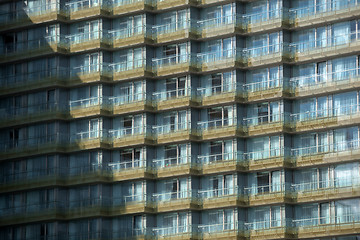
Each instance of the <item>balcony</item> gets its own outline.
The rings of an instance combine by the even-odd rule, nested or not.
[[[194,73],[198,72],[199,69],[197,61],[196,56],[189,54],[184,54],[180,55],[176,55],[168,56],[163,58],[153,59],[152,61],[154,74],[155,72],[157,76],[169,76],[179,74]]]
[[[358,33],[354,32],[345,35],[341,35],[320,39],[316,41],[297,42],[290,45],[291,50],[294,52],[294,61],[298,63],[302,62],[313,61],[333,57],[338,57],[342,55],[351,54],[360,51],[360,43]]]
[[[146,213],[150,213],[154,212],[154,204],[150,201],[150,197],[149,197],[144,193],[140,194],[132,195],[125,196],[121,198],[116,198],[116,197],[112,199],[113,203],[112,210],[112,215],[117,216],[119,211],[123,214],[129,214]]]
[[[285,148],[273,148],[271,149],[266,149],[258,151],[244,153],[245,158],[248,163],[248,170],[252,171],[256,170],[273,169],[288,167],[292,167],[293,165],[293,161],[290,156],[290,150]]]
[[[212,239],[213,240],[236,240],[240,238],[243,234],[241,230],[239,230],[238,222],[234,223],[221,223],[217,224],[199,225],[199,230],[201,233],[204,240]]]
[[[33,105],[29,105],[25,107],[21,107],[17,108],[13,107],[0,109],[0,114],[2,117],[0,121],[0,127],[7,127],[15,125],[28,124],[43,121],[55,120],[60,119],[64,120],[68,118],[68,111],[67,107],[60,103],[56,102],[47,102],[49,103],[44,103]]]
[[[232,152],[230,153],[222,153],[206,155],[202,155],[198,156],[198,163],[201,164],[202,168],[202,174],[215,174],[223,172],[235,172],[240,170],[244,170],[246,166],[244,161],[243,158],[243,153],[241,152]]]
[[[340,106],[336,108],[328,109],[329,108],[324,109],[320,109],[317,111],[310,111],[294,114],[290,116],[294,124],[294,128],[297,132],[302,131],[310,131],[323,129],[335,127],[340,126],[345,126],[360,123],[360,105],[352,105],[344,106]]]
[[[242,21],[245,23],[243,23],[246,27],[246,31],[249,33],[257,33],[272,30],[279,30],[283,28],[289,28],[291,25],[291,20],[289,16],[288,9],[286,8],[281,7],[280,9],[271,10],[266,12],[254,13],[244,15]]]
[[[61,184],[69,186],[84,184],[92,184],[98,182],[103,182],[105,183],[110,181],[111,179],[111,173],[106,163],[94,163],[84,166],[72,166],[66,169],[63,169],[63,173],[60,179],[62,180]]]
[[[149,10],[153,10],[155,7],[155,5],[152,0],[114,0],[113,3],[113,9],[112,14],[115,15],[122,15],[130,13],[134,13],[141,12]]]
[[[198,4],[198,0],[157,0],[156,3],[156,9],[159,10],[166,10],[171,8],[189,6],[197,6]]]
[[[198,60],[201,64],[201,71],[204,72],[208,72],[217,71],[225,69],[231,69],[239,67],[243,67],[247,65],[247,61],[246,54],[243,50],[228,49],[230,50],[226,50],[215,52],[202,53],[197,55]]]
[[[244,188],[244,194],[249,197],[247,199],[247,204],[250,206],[257,206],[274,204],[278,204],[291,203],[292,201],[291,189],[291,184],[289,183],[272,183],[271,185],[267,185],[247,187]]]
[[[147,99],[146,94],[145,92],[141,92],[141,93],[123,96],[109,98],[110,103],[111,101],[112,107],[112,113],[115,115],[119,115],[127,113],[135,113],[148,111],[152,111],[154,108],[153,103]]]
[[[20,27],[24,27],[30,25],[40,23],[58,21],[62,21],[66,20],[67,16],[66,12],[60,4],[60,0],[55,2],[53,0],[52,2],[31,7],[31,8],[27,7],[21,10],[5,13],[0,14],[1,23],[0,26],[0,30],[7,30]]]
[[[283,42],[284,43],[277,43],[275,44],[258,47],[243,49],[246,53],[247,57],[247,66],[252,67],[257,67],[267,65],[277,64],[291,62],[293,61],[293,56],[292,47],[289,47],[287,43]]]
[[[108,98],[106,97],[91,97],[91,98],[76,100],[70,101],[69,106],[70,104],[70,114],[72,118],[82,118],[92,116],[106,116],[110,114],[111,108],[111,104]]]
[[[289,132],[290,128],[289,121],[289,114],[285,113],[279,113],[277,114],[271,114],[260,116],[254,117],[244,118],[244,126],[247,126],[247,134],[250,136],[255,136],[268,134],[275,133]]]
[[[335,1],[312,5],[313,6],[308,6],[300,8],[291,9],[290,13],[294,27],[305,27],[314,25],[319,24],[325,22],[332,22],[340,20],[347,20],[350,18],[358,17],[360,13],[359,14],[360,5],[358,1],[349,1],[335,0]]]
[[[339,163],[344,162],[353,161],[360,158],[360,144],[359,140],[355,139],[355,140],[344,141],[326,144],[314,146],[299,148],[295,148],[291,150],[292,157],[294,162],[296,162],[296,167],[314,166],[318,165],[334,163]]]
[[[296,232],[298,238],[313,238],[345,235],[358,233],[360,227],[360,223],[359,214],[355,214],[353,215],[349,214],[349,215],[336,216],[322,217],[305,219],[293,220],[294,223],[297,227]]]
[[[2,193],[18,191],[23,191],[27,189],[46,187],[48,186],[55,185],[55,183],[64,183],[66,179],[67,169],[65,168],[54,167],[50,168],[40,168],[33,170],[28,170],[20,172],[16,172],[14,171],[10,173],[6,173],[2,175],[0,182],[0,192]]]
[[[109,149],[110,145],[109,138],[107,130],[93,130],[91,131],[79,132],[70,136],[70,142],[67,151],[71,152],[72,151],[87,150],[101,148]]]
[[[341,70],[334,72],[295,77],[290,79],[290,85],[294,95],[297,97],[304,97],[322,94],[327,94],[332,92],[345,91],[355,89],[360,87],[360,77],[359,79],[360,69],[356,68],[352,69]]]
[[[196,131],[194,131],[191,127],[191,123],[189,122],[182,122],[184,123],[172,124],[158,126],[154,126],[153,129],[154,134],[157,136],[157,143],[160,144],[179,142],[190,141],[197,140],[199,137]]]
[[[139,59],[137,60],[128,60],[123,62],[117,63],[112,64],[110,65],[113,71],[113,81],[121,81],[125,80],[143,78],[152,77],[153,75],[152,71],[146,64],[146,60],[144,59]]]
[[[17,74],[5,76],[0,77],[0,95],[8,95],[20,92],[27,92],[33,90],[44,88],[48,88],[56,86],[62,86],[62,87],[66,86],[67,81],[68,77],[68,72],[66,68],[60,67],[52,68],[45,71],[39,71],[21,74]]]
[[[202,208],[205,209],[215,209],[220,208],[237,207],[243,205],[245,201],[244,197],[241,193],[240,195],[240,191],[241,190],[236,187],[233,187],[229,188],[223,188],[215,189],[203,190],[199,190],[199,196],[202,200]]]
[[[59,133],[57,134],[39,137],[28,138],[18,139],[14,139],[10,141],[2,142],[0,145],[0,160],[6,160],[14,158],[18,158],[28,156],[42,154],[47,154],[56,152],[60,153],[65,152],[66,148],[66,144],[68,141],[68,136],[64,134]]]
[[[234,103],[243,102],[246,97],[244,91],[243,91],[241,86],[235,83],[231,83],[229,84],[225,84],[214,86],[203,88],[198,88],[197,91],[197,95],[200,96],[202,106],[209,106],[227,103]]]
[[[197,106],[199,105],[197,100],[190,88],[180,88],[182,89],[171,90],[153,93],[153,98],[155,105],[156,103],[157,110],[166,110],[178,108],[184,108],[188,107]]]
[[[245,228],[247,229],[245,233],[246,238],[262,240],[263,239],[290,239],[294,238],[294,235],[291,227],[287,227],[290,225],[292,224],[288,223],[288,220],[280,219],[270,219],[272,220],[253,222],[249,223],[245,223]]]
[[[111,82],[112,78],[112,68],[106,63],[93,63],[95,64],[73,67],[70,71],[70,81],[69,85],[74,86],[74,85],[78,85],[84,83],[105,82]]]
[[[82,52],[84,51],[98,49],[106,49],[110,48],[111,44],[111,39],[109,33],[105,31],[90,31],[92,32],[80,33],[65,36],[66,40],[66,41],[69,45],[69,51],[72,53]]]
[[[188,40],[195,39],[198,37],[197,26],[196,22],[190,20],[188,21],[181,21],[173,23],[168,23],[160,25],[157,25],[153,27],[153,33],[157,43],[167,43],[174,42],[179,40],[183,40],[187,39]]]
[[[136,46],[148,43],[152,43],[153,42],[152,35],[152,29],[151,29],[145,25],[137,26],[135,27],[116,30],[110,31],[109,33],[112,39],[112,47],[115,48],[120,48],[132,46]]]
[[[126,180],[143,179],[152,179],[154,174],[153,170],[151,168],[147,167],[146,161],[142,159],[134,159],[136,160],[118,162],[116,163],[109,163],[108,165],[113,177],[113,181],[122,181]]]
[[[7,226],[16,224],[27,223],[37,221],[45,221],[49,219],[63,218],[63,213],[66,208],[66,202],[60,201],[48,201],[44,203],[39,203],[26,204],[12,207],[4,209],[0,209],[1,214],[0,226]]]
[[[200,37],[204,39],[207,38],[215,37],[223,35],[229,35],[234,34],[241,33],[245,31],[245,26],[244,28],[242,20],[241,18],[236,16],[237,15],[229,15],[231,16],[226,16],[198,21],[199,29],[200,33]]]
[[[325,201],[333,199],[340,199],[358,197],[360,196],[360,178],[355,178],[345,177],[338,179],[330,179],[325,181],[311,182],[300,183],[292,185],[293,193],[297,203],[302,203],[320,201]]]
[[[160,159],[154,159],[153,161],[154,165],[154,169],[156,169],[157,175],[158,178],[162,178],[178,176],[196,175],[199,174],[199,168],[194,161],[193,161],[191,156],[181,156],[177,157],[172,157]]]
[[[22,42],[18,42],[1,46],[2,50],[0,52],[0,63],[15,61],[29,58],[36,57],[53,53],[67,53],[66,45],[63,38],[62,40],[60,36],[46,36],[41,38],[24,41]]]
[[[159,227],[153,228],[153,233],[156,237],[157,239],[172,240],[186,240],[199,239],[199,238],[197,230],[197,226],[191,225],[178,225],[180,226],[172,227],[167,227],[157,228]]]
[[[291,96],[292,91],[289,85],[289,79],[283,78],[278,78],[280,79],[275,79],[267,80],[260,82],[253,82],[247,83],[243,85],[244,90],[247,94],[247,100],[250,102],[261,101],[275,99],[279,99],[285,97]]]
[[[68,200],[67,204],[67,208],[65,210],[63,214],[65,219],[87,218],[91,217],[100,216],[104,216],[108,215],[108,211],[107,211],[110,207],[112,203],[112,199],[107,197],[102,196],[100,192],[100,196],[92,197],[86,197],[81,199],[80,194],[74,198],[77,200]]]
[[[69,13],[69,19],[71,20],[75,20],[88,18],[96,16],[102,17],[110,15],[111,9],[111,4],[109,0],[79,0],[77,1],[72,1],[65,4],[66,7]]]
[[[110,135],[112,139],[113,147],[117,148],[121,147],[136,146],[148,144],[152,145],[156,141],[152,133],[152,131],[151,127],[137,126],[136,127],[126,128],[121,129],[117,130],[110,130]]]
[[[193,190],[184,190],[186,191],[171,192],[161,193],[157,193],[153,194],[153,198],[156,203],[157,201],[157,211],[158,213],[163,212],[168,212],[184,210],[198,210],[200,206],[199,204],[199,200],[197,196],[197,191]]]
[[[221,138],[232,137],[239,137],[244,135],[244,130],[241,126],[237,125],[237,121],[236,118],[232,118],[234,119],[219,119],[211,120],[203,122],[198,122],[198,128],[201,134],[203,140],[209,140]]]

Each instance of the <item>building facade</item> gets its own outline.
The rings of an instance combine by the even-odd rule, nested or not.
[[[156,239],[303,239],[360,240],[360,70],[360,0],[75,0],[3,0],[0,4],[0,240]]]

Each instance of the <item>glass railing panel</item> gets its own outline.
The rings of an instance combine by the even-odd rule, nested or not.
[[[112,71],[112,67],[107,63],[100,63],[96,64],[93,64],[80,66],[74,67],[70,70],[70,76],[74,77],[75,76],[88,74],[95,73],[111,73]]]
[[[155,202],[164,201],[170,201],[178,199],[184,199],[193,198],[197,198],[198,195],[197,190],[183,190],[185,191],[171,192],[166,192],[158,193],[154,193],[152,197]]]
[[[225,223],[209,224],[205,224],[199,225],[199,231],[203,233],[208,233],[221,232],[229,230],[238,230],[238,223],[232,222],[227,222],[229,223],[223,222]]]
[[[161,58],[158,58],[152,59],[152,63],[154,68],[156,69],[162,67],[179,64],[186,63],[192,64],[196,63],[196,56],[191,54],[181,54],[179,55],[173,55]]]
[[[216,18],[207,19],[198,21],[198,25],[201,31],[202,30],[216,28],[222,27],[228,25],[236,25],[242,23],[242,19],[241,17],[234,14],[235,15],[224,16]]]
[[[142,93],[134,93],[130,95],[109,97],[109,101],[112,105],[116,106],[129,103],[145,101],[146,99],[146,93],[144,92],[140,92]]]
[[[231,59],[237,60],[239,58],[246,58],[246,54],[247,55],[245,50],[241,50],[229,49],[227,50],[225,50],[213,52],[201,53],[197,55],[198,58],[201,63],[211,63],[217,61]]]
[[[243,224],[245,225],[245,229],[250,230],[264,230],[274,228],[283,227],[288,226],[287,222],[290,220],[282,219],[267,219],[269,220],[260,221],[256,221]]]
[[[265,56],[272,54],[281,53],[291,53],[291,48],[290,48],[288,43],[282,42],[284,43],[279,43],[257,47],[251,47],[246,49],[247,56],[250,58],[254,58],[258,57]]]
[[[157,101],[165,100],[190,96],[192,95],[192,91],[191,88],[181,88],[177,89],[158,92],[154,92],[152,95],[154,100]]]
[[[160,159],[155,159],[153,160],[154,168],[159,169],[169,167],[177,166],[187,164],[192,162],[192,156],[179,156],[175,157],[172,157]]]
[[[103,172],[109,171],[107,164],[103,163],[91,163],[87,165],[82,165],[74,163],[70,163],[70,166],[67,173],[69,177],[70,176],[78,176],[80,175],[105,171]]]
[[[235,118],[225,118],[223,119],[217,119],[206,121],[198,122],[197,125],[198,129],[203,130],[207,130],[219,128],[226,127],[237,126],[237,119]]]
[[[360,221],[360,213],[356,213],[358,214],[340,214],[336,216],[332,216],[316,217],[312,218],[296,219],[293,220],[293,224],[298,227],[304,228],[321,227],[324,225],[331,227],[331,225],[336,225],[339,227],[341,226],[338,224],[359,223]]]
[[[69,200],[67,205],[69,209],[72,209],[77,210],[82,208],[95,207],[110,207],[112,204],[112,199],[103,195],[98,193],[99,196],[97,197],[88,198],[78,199],[80,197],[76,196],[78,198],[75,200]],[[71,199],[71,196],[68,197]]]
[[[146,166],[146,161],[142,159],[134,159],[132,160],[126,160],[119,162],[109,163],[108,166],[110,171],[115,172],[132,169],[139,168],[145,168]]]
[[[354,42],[359,41],[360,38],[359,33],[355,32],[351,32],[351,33],[343,35],[334,36],[316,40],[310,41],[297,42],[290,44],[290,49],[296,53],[300,53],[307,52],[314,50],[320,49],[325,52],[327,48],[334,47],[350,47],[349,45]]]
[[[81,10],[99,7],[99,6],[104,7],[109,7],[111,6],[111,2],[108,0],[80,0],[76,1],[72,1],[65,4],[66,9],[71,12],[81,11]]]
[[[19,215],[33,213],[39,213],[40,211],[53,210],[55,209],[62,210],[66,209],[67,205],[68,204],[64,201],[48,201],[44,203],[40,203],[39,204],[40,200],[34,199],[35,203],[31,203],[23,205],[9,207],[0,209],[0,216]]]
[[[243,15],[243,21],[248,24],[266,23],[267,22],[270,20],[276,19],[283,18],[284,14],[286,17],[288,14],[288,9],[286,8],[279,8],[274,10],[262,12],[257,12]]]
[[[221,153],[205,155],[199,155],[197,158],[199,163],[204,164],[210,164],[215,163],[219,161],[239,161],[243,159],[243,152],[241,152],[237,151],[239,152]]]
[[[182,30],[188,29],[191,30],[192,28],[196,28],[197,23],[195,21],[191,20],[186,20],[188,21],[180,21],[167,23],[159,25],[156,25],[152,27],[153,34],[158,35],[176,32]]]
[[[358,78],[360,73],[360,69],[358,68],[354,68],[356,69],[347,69],[321,74],[308,75],[304,76],[294,77],[290,79],[290,84],[293,89],[298,88],[310,87],[311,86],[318,88],[327,87],[325,86],[335,84],[337,83],[341,84],[342,83],[346,83],[346,81],[349,81],[355,78]]]
[[[7,120],[5,118],[10,119],[18,117],[25,117],[31,115],[42,113],[58,111],[63,111],[67,110],[67,108],[65,104],[61,104],[57,102],[48,102],[46,103],[42,103],[20,107],[12,107],[0,109],[0,113],[4,118],[3,120]]]
[[[152,28],[148,26],[144,25],[139,25],[141,26],[129,27],[130,28],[117,29],[110,31],[109,30],[109,34],[113,40],[122,39],[145,34],[146,36],[149,35],[151,36],[152,34]]]
[[[83,108],[100,105],[110,105],[110,103],[108,97],[102,96],[104,97],[92,97],[84,99],[75,100],[71,100],[69,103],[70,110],[78,109],[79,108]]]
[[[117,63],[114,63],[109,65],[114,72],[114,73],[126,71],[142,68],[145,68],[146,62],[146,60],[144,59],[137,59],[135,60],[129,60]]]
[[[329,2],[313,4],[311,6],[307,6],[298,8],[294,8],[290,9],[290,12],[292,16],[296,19],[297,18],[302,18],[312,16],[316,16],[316,14],[321,14],[329,12],[338,11],[343,9],[356,7],[360,5],[360,2],[356,0],[342,1],[344,0],[334,0]]]
[[[283,193],[292,189],[292,185],[289,183],[272,183],[272,184],[257,186],[253,185],[255,186],[245,187],[244,190],[244,194],[246,194],[252,196],[260,194],[266,194]]]
[[[68,140],[68,135],[66,134],[56,133],[58,134],[49,135],[45,135],[41,137],[37,137],[21,139],[15,139],[11,141],[7,141],[0,143],[0,152],[7,153],[5,152],[9,151],[16,149],[19,149],[24,150],[30,148],[38,148],[40,149],[45,146],[51,144],[63,144],[67,142]]]
[[[131,4],[140,3],[138,2],[143,2],[148,5],[154,5],[153,1],[151,0],[113,0],[113,6],[116,7],[123,6]]]
[[[152,132],[152,127],[150,126],[144,127],[146,126],[133,126],[135,127],[131,127],[119,129],[114,129],[109,131],[109,136],[113,138],[113,139],[118,138],[120,138],[124,136],[134,136],[138,135],[151,134]]]
[[[199,190],[198,193],[200,198],[204,199],[209,198],[213,198],[226,196],[233,195],[241,194],[241,191],[239,187],[235,186],[234,187],[226,188],[211,189],[205,190]]]
[[[85,42],[87,42],[95,40],[106,40],[110,41],[111,37],[111,36],[107,30],[100,30],[98,31],[94,31],[82,33],[78,33],[65,36],[66,42],[66,43],[73,44],[77,44]]]
[[[79,132],[71,135],[70,138],[70,142],[81,141],[93,140],[98,139],[103,139],[108,137],[108,133],[107,130],[92,130],[94,131],[89,131]]]
[[[175,124],[170,124],[155,126],[153,126],[153,133],[158,135],[170,133],[180,131],[186,130],[190,130],[191,128],[191,122],[185,121],[187,122],[183,122]]]
[[[181,234],[188,233],[196,233],[196,232],[193,225],[178,225],[180,226],[170,227],[166,227],[156,228],[158,227],[153,228],[153,232],[156,236],[160,237],[164,236]]]
[[[276,88],[284,88],[289,85],[289,79],[284,78],[280,78],[278,79],[272,79],[266,80],[259,82],[252,82],[244,84],[243,86],[246,92],[254,92],[263,91]]]
[[[346,176],[346,177],[334,179],[329,179],[321,181],[314,181],[304,182],[293,184],[291,185],[292,189],[295,193],[298,192],[309,192],[323,190],[333,190],[341,188],[359,188],[360,186],[360,178],[358,177],[354,177]]]
[[[233,83],[228,83],[230,84],[225,84],[213,86],[198,88],[197,91],[197,95],[202,96],[211,96],[215,95],[220,94],[235,92],[242,92],[243,90],[242,86],[241,84]]]
[[[244,153],[245,159],[252,161],[257,160],[261,160],[270,158],[279,157],[290,156],[286,154],[290,154],[290,150],[286,148],[273,148],[269,149],[265,149],[257,151],[246,152]]]
[[[1,182],[5,184],[10,183],[12,183],[18,181],[24,181],[38,179],[49,177],[58,176],[63,176],[68,173],[68,169],[66,168],[52,167],[54,168],[43,168],[39,167],[36,169],[31,170],[16,172],[8,173],[4,173],[2,177],[1,178]]]
[[[287,122],[289,119],[289,113],[278,113],[276,114],[269,114],[260,116],[250,117],[244,118],[244,125],[249,126],[259,125],[275,123],[283,122]]]

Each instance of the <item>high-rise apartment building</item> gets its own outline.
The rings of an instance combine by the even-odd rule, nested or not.
[[[360,0],[19,0],[1,0],[0,5],[0,240],[68,240],[149,239],[303,239],[360,240]]]

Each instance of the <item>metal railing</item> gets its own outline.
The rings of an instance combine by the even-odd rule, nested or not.
[[[109,97],[109,102],[113,105],[119,105],[136,102],[145,101],[146,101],[146,93],[147,92],[143,91],[139,93],[134,93],[129,95],[119,96]]]
[[[159,35],[164,34],[171,33],[182,30],[187,29],[195,28],[196,26],[196,22],[193,20],[186,20],[182,21],[170,22],[164,24],[156,25],[152,27],[152,31],[154,35]]]
[[[186,121],[184,122],[183,122],[175,124],[167,124],[154,126],[152,127],[154,135],[155,134],[159,134],[157,135],[164,134],[186,130],[191,130],[191,122],[187,121]]]
[[[224,49],[220,51],[209,52],[201,53],[197,54],[198,61],[201,63],[210,63],[222,60],[232,59],[230,60],[246,59],[247,57],[246,58],[247,55],[246,50],[242,49],[241,50],[231,49]]]
[[[254,47],[250,47],[243,50],[247,52],[246,53],[248,58],[254,58],[264,56],[269,56],[270,54],[281,53],[286,53],[291,54],[292,52],[292,47],[290,47],[288,43],[284,42],[280,42],[282,43],[270,44],[264,46]]]
[[[205,121],[197,122],[197,125],[200,130],[206,130],[219,128],[226,127],[237,126],[237,119],[235,118],[226,118],[222,119],[217,119]]]
[[[145,34],[145,35],[152,34],[152,28],[146,25],[141,25],[139,26],[129,27],[127,28],[117,29],[109,31],[109,33],[111,37],[113,40],[122,39],[128,38],[133,36]]]
[[[106,40],[110,41],[110,34],[105,30],[99,30],[95,31],[91,31],[82,33],[77,33],[65,36],[66,42],[70,44],[77,44],[91,41],[96,40]]]
[[[288,226],[287,222],[289,222],[288,220],[284,219],[268,219],[270,220],[261,221],[257,221],[246,223],[244,223],[244,225],[245,229],[250,230],[255,230],[266,229],[282,227]]]
[[[325,153],[336,153],[344,151],[350,151],[354,150],[359,149],[360,144],[360,140],[357,139],[353,140],[346,141],[340,142],[336,142],[336,138],[334,143],[322,144],[315,146],[296,148],[291,149],[291,152],[292,156],[302,156],[318,154]]]
[[[243,15],[243,22],[245,22],[247,24],[253,24],[262,23],[267,24],[268,20],[283,18],[283,17],[288,15],[288,9],[283,7],[277,9],[268,11],[257,12]]]
[[[222,16],[220,17],[207,19],[203,20],[199,20],[197,23],[201,31],[209,29],[216,28],[228,25],[236,25],[242,23],[242,17],[238,15],[234,14],[232,14],[228,16]]]
[[[170,192],[155,193],[152,195],[153,201],[157,202],[166,201],[172,201],[178,199],[189,199],[189,198],[193,199],[198,197],[198,194],[197,190],[182,190],[184,191]]]
[[[304,192],[309,192],[323,190],[332,190],[344,188],[359,188],[360,186],[360,177],[356,177],[356,178],[349,176],[344,177],[346,178],[326,179],[328,180],[318,181],[311,181],[307,182],[295,183],[291,185],[292,189],[295,193]]]
[[[294,219],[293,222],[294,225],[301,228],[311,228],[315,226],[318,226],[325,225],[329,227],[336,225],[343,225],[350,223],[360,223],[360,213],[356,213],[358,214],[346,214],[338,216],[330,216],[309,218],[299,219]]]
[[[199,232],[203,233],[207,233],[220,232],[231,230],[238,230],[239,223],[237,220],[236,222],[232,222],[228,223],[225,222],[216,224],[203,224],[198,226]]]
[[[205,155],[198,155],[197,158],[199,163],[204,164],[210,164],[215,163],[221,161],[239,161],[243,159],[243,152],[241,152],[237,151],[239,152],[235,152],[225,153],[226,152],[221,153]]]
[[[229,188],[219,188],[215,189],[199,190],[198,193],[200,198],[205,199],[211,198],[222,197],[232,195],[237,195],[242,193],[240,192],[242,192],[240,188],[236,186]]]
[[[163,91],[155,92],[152,95],[153,99],[156,101],[166,100],[175,98],[179,98],[192,95],[192,91],[191,88],[187,87],[189,88],[180,88],[172,90]]]
[[[195,233],[195,230],[193,225],[177,225],[179,226],[165,227],[157,228],[153,228],[153,234],[160,238],[163,236],[176,235],[187,233]]]
[[[247,160],[253,161],[266,159],[273,158],[277,157],[290,156],[290,149],[284,148],[285,147],[281,147],[279,148],[273,148],[256,151],[245,152],[244,154],[244,158]]]
[[[2,120],[7,120],[12,119],[18,117],[22,117],[43,113],[48,113],[58,111],[64,111],[68,109],[66,105],[64,104],[59,103],[56,101],[50,101],[52,102],[48,102],[36,104],[20,107],[11,107],[0,109],[0,115],[4,117],[5,118]]]
[[[98,73],[102,73],[100,74],[107,73],[112,73],[112,67],[107,63],[93,63],[95,64],[84,65],[71,68],[70,72],[70,76],[85,75],[85,74]]]
[[[128,136],[141,135],[145,134],[152,133],[152,129],[151,126],[135,126],[133,127],[125,128],[109,130],[109,136],[114,139],[116,138],[120,138],[124,136]]]
[[[166,66],[180,64],[186,63],[190,64],[194,64],[196,61],[196,57],[194,54],[190,54],[186,53],[186,54],[173,55],[161,58],[156,58],[152,59],[152,64],[155,69]]]
[[[113,6],[116,7],[123,6],[136,3],[140,2],[144,2],[144,4],[149,5],[154,5],[153,0],[113,0]]]
[[[139,59],[135,60],[128,60],[117,63],[114,63],[109,65],[113,71],[115,73],[120,72],[137,69],[141,68],[145,68],[146,64],[146,60],[144,59]]]
[[[270,114],[259,116],[252,117],[248,117],[243,119],[243,124],[247,126],[259,125],[275,123],[283,122],[289,119],[289,114],[287,113],[279,113],[277,114]]]
[[[266,77],[265,81],[253,82],[247,83],[243,85],[243,88],[248,92],[254,92],[263,91],[276,88],[282,88],[287,86],[289,81],[290,80],[285,78],[271,79],[267,79]]]
[[[110,171],[115,172],[122,171],[128,169],[141,168],[145,168],[146,166],[146,161],[143,159],[132,159],[134,160],[126,161],[122,161],[114,163],[108,163],[108,168],[109,166]]]
[[[218,94],[233,92],[242,91],[242,85],[234,82],[227,84],[223,84],[214,86],[206,87],[202,87],[197,89],[197,95],[202,96],[210,96]]]
[[[92,97],[84,99],[74,100],[70,100],[69,103],[70,110],[73,110],[79,108],[83,108],[100,105],[106,104],[104,105],[110,105],[110,102],[108,97],[104,96],[102,97]]]
[[[101,6],[102,7],[110,7],[111,5],[111,4],[110,0],[80,0],[76,1],[72,1],[65,3],[65,5],[66,9],[70,12],[74,12],[79,11],[85,9],[93,8]]]

